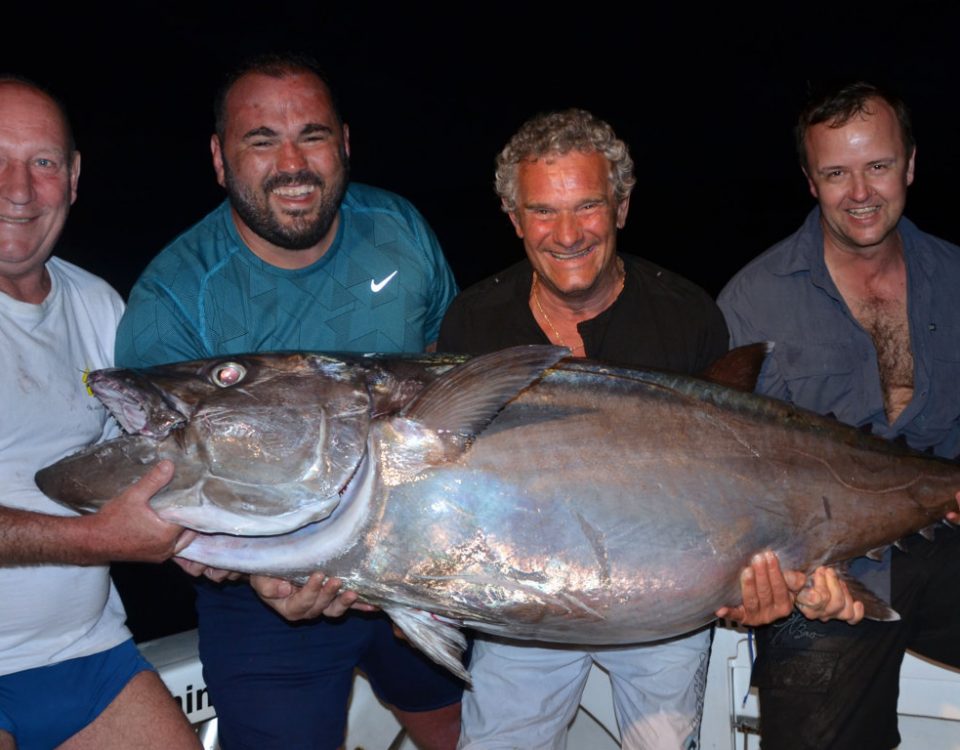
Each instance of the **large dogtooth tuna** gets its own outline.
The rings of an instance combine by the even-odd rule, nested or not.
[[[301,580],[321,570],[388,612],[413,643],[460,675],[463,639],[455,625],[516,638],[579,644],[623,644],[661,639],[705,626],[719,607],[739,600],[738,573],[757,551],[773,549],[785,567],[807,571],[869,553],[934,523],[955,506],[960,472],[955,463],[920,454],[783,403],[692,377],[567,360],[556,347],[518,347],[467,360],[435,355],[393,359],[301,353],[228,357],[152,368],[93,372],[88,384],[129,434],[90,448],[38,473],[42,491],[71,507],[90,511],[117,494],[162,457],[177,464],[173,482],[151,502],[162,518],[202,531],[182,556],[215,567]],[[873,617],[896,616],[867,592],[858,590]],[[752,353],[737,350],[723,364],[735,364]]]

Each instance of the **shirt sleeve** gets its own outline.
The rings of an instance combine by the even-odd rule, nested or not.
[[[762,327],[763,313],[751,304],[751,297],[735,279],[721,293],[718,298],[718,303],[726,322],[729,332],[731,348],[772,340]],[[765,358],[754,392],[792,402],[791,394],[774,350]]]
[[[434,233],[423,218],[419,216],[418,234],[429,264],[432,281],[426,318],[424,322],[424,340],[427,345],[437,342],[440,334],[441,324],[448,307],[457,295],[458,289],[455,279]]]
[[[118,328],[115,349],[116,366],[129,367],[145,367],[212,356],[204,342],[183,301],[177,298],[170,289],[157,279],[145,276],[138,281],[132,290],[128,306]]]

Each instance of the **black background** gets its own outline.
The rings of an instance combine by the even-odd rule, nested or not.
[[[960,171],[960,147],[957,136],[960,12],[951,1],[842,6],[833,3],[653,4],[641,10],[616,10],[608,4],[492,3],[355,3],[350,6],[281,0],[209,3],[195,2],[79,3],[71,10],[3,11],[0,71],[18,72],[48,85],[66,101],[83,159],[79,195],[58,253],[107,278],[124,296],[148,261],[174,236],[206,214],[223,198],[209,163],[210,99],[222,75],[240,59],[256,51],[291,50],[314,54],[336,82],[351,131],[353,179],[392,190],[412,200],[435,229],[462,288],[521,258],[522,250],[491,189],[494,156],[523,120],[540,111],[579,105],[606,119],[632,148],[638,180],[620,247],[683,273],[714,294],[751,257],[796,229],[812,204],[794,155],[791,128],[809,83],[862,77],[897,90],[912,107],[918,144],[917,173],[907,212],[924,230],[960,243],[955,177]],[[114,568],[138,639],[150,638],[191,625],[190,587],[169,563],[162,568],[125,565]]]

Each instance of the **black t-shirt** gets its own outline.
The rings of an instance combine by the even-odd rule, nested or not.
[[[632,367],[645,367],[683,373],[701,372],[728,349],[728,333],[721,311],[706,292],[680,276],[637,257],[621,255],[626,273],[623,290],[612,305],[595,318],[580,323],[578,327],[589,358]],[[533,317],[528,303],[532,279],[532,266],[525,260],[468,288],[453,301],[442,323],[438,341],[438,352],[481,354],[509,346],[550,342]]]

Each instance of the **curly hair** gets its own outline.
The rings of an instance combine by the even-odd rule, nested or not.
[[[618,204],[628,197],[636,182],[633,172],[633,164],[627,145],[616,136],[611,126],[587,111],[580,108],[538,115],[525,122],[496,158],[495,190],[502,200],[503,209],[508,212],[516,211],[517,178],[520,162],[536,160],[550,154],[563,155],[575,150],[586,153],[595,151],[603,155],[610,163],[610,179]]]
[[[799,159],[804,171],[809,171],[805,140],[807,132],[812,126],[825,123],[832,128],[841,128],[856,116],[874,114],[870,101],[877,100],[885,102],[892,108],[897,118],[901,134],[901,138],[908,157],[913,153],[915,146],[910,114],[906,104],[896,95],[867,82],[858,81],[812,95],[799,115],[795,131],[796,146]]]

